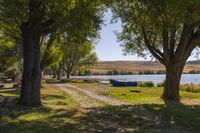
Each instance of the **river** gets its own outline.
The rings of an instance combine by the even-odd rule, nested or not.
[[[74,78],[78,78],[83,79],[87,78],[88,79],[100,79],[104,80],[113,79],[121,80],[132,81],[151,81],[155,83],[160,83],[164,81],[165,77],[165,75],[102,75],[98,76],[71,76]],[[192,83],[196,84],[200,84],[200,74],[183,74],[181,80],[181,84]]]

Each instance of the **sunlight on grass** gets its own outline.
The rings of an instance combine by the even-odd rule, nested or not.
[[[133,104],[164,104],[164,103],[161,98],[163,92],[163,88],[161,87],[113,87],[110,85],[98,85],[94,83],[73,83],[73,85],[84,88],[90,90],[92,90],[101,95],[105,95],[113,97],[123,101],[126,102]],[[180,91],[181,100],[182,99],[191,99],[200,100],[200,93],[196,92],[194,92]],[[132,92],[129,90],[137,90],[141,91],[140,93]]]
[[[43,106],[36,108],[23,108],[17,105],[13,111],[14,112],[3,112],[2,118],[3,124],[0,129],[0,132],[5,133],[68,133],[91,132],[119,132],[115,129],[123,128],[123,131],[127,132],[136,132],[140,133],[147,132],[151,133],[162,132],[197,132],[200,130],[199,123],[200,119],[199,110],[199,106],[172,104],[174,103],[165,105],[160,98],[163,90],[158,87],[151,88],[145,87],[112,87],[109,85],[100,86],[95,84],[73,84],[84,87],[84,89],[93,90],[98,90],[97,92],[102,95],[107,95],[135,105],[106,106],[98,107],[93,107],[88,111],[84,110],[77,101],[53,85],[47,85],[47,89],[42,89],[42,100]],[[200,99],[200,94],[184,91],[180,91],[182,98]],[[7,96],[16,96],[19,94],[19,90],[13,89],[1,90],[0,95]],[[141,93],[130,92],[131,89],[141,90]]]
[[[10,117],[10,112],[3,112],[3,116],[2,118],[4,126],[0,128],[0,132],[11,133],[15,132],[16,133],[21,133],[22,131],[25,133],[30,133],[43,132],[54,133],[56,132],[56,128],[63,128],[62,133],[65,128],[66,132],[76,130],[76,123],[79,123],[79,118],[83,116],[84,116],[84,114],[81,109],[79,103],[78,103],[68,95],[63,92],[62,91],[57,89],[53,86],[49,86],[48,89],[42,89],[42,100],[43,106],[42,106],[38,108],[23,108],[19,106],[16,106],[11,115]],[[19,92],[18,90],[12,89],[13,90],[0,91],[1,96],[16,96],[20,93]],[[70,129],[69,126],[70,126],[74,127]],[[68,106],[63,106],[63,105],[67,105]]]
[[[108,95],[114,97],[123,101],[135,104],[164,104],[164,103],[161,98],[161,96],[163,92],[163,88],[161,87],[155,87],[151,88],[147,87],[116,87],[106,86],[108,87],[104,87],[109,91],[106,91],[99,94]],[[188,92],[184,91],[180,91],[180,94],[181,98],[194,99],[200,100],[200,93]],[[142,91],[139,93],[131,92],[132,89]]]

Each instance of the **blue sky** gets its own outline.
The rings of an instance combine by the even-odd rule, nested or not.
[[[110,10],[109,9],[105,16],[105,23],[106,25],[102,27],[101,34],[101,38],[99,42],[98,43],[95,48],[95,52],[96,52],[100,61],[108,61],[125,60],[144,60],[144,58],[140,58],[135,55],[130,55],[124,56],[122,51],[122,47],[119,46],[121,45],[117,41],[116,34],[115,36],[114,31],[120,32],[122,30],[120,22],[113,24],[110,23],[110,22],[112,18],[112,14]],[[193,60],[198,59],[193,56],[191,56],[189,60]],[[149,60],[151,59],[146,59]]]
[[[101,34],[101,38],[96,47],[95,48],[96,54],[97,52],[98,58],[102,61],[107,61],[124,60],[144,60],[141,58],[137,58],[139,57],[131,55],[127,56],[124,56],[122,51],[122,47],[120,47],[120,45],[117,41],[116,34],[115,36],[114,31],[120,32],[122,28],[120,22],[119,22],[115,24],[110,24],[110,22],[112,18],[112,14],[110,10],[109,9],[105,16],[105,23],[106,25],[102,27]]]

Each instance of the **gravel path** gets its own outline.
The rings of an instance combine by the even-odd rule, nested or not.
[[[128,103],[125,103],[114,98],[108,97],[109,96],[99,95],[99,94],[89,90],[84,89],[80,87],[74,86],[76,85],[64,84],[58,84],[60,85],[55,85],[57,86],[61,89],[69,94],[75,98],[81,105],[81,106],[86,108],[102,106],[107,104],[110,105],[117,106],[121,105],[125,105]]]
[[[56,86],[63,91],[67,93],[77,100],[80,103],[81,107],[85,108],[100,107],[104,106],[105,104],[105,103],[101,101],[89,96],[80,89],[75,87],[76,86],[70,86],[63,84],[57,84]]]

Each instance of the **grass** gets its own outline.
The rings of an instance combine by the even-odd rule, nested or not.
[[[180,90],[190,92],[200,92],[200,85],[196,85],[191,83],[192,84],[185,84],[180,86]]]
[[[98,93],[103,95],[107,95],[129,103],[134,104],[135,105],[119,106],[113,107],[109,107],[109,110],[112,110],[112,116],[112,121],[116,121],[120,122],[124,126],[129,128],[132,130],[129,132],[153,132],[151,133],[158,132],[180,132],[186,133],[190,132],[193,133],[199,132],[200,128],[199,125],[200,119],[200,93],[189,92],[185,91],[180,91],[180,94],[183,100],[184,99],[197,100],[199,103],[198,105],[189,105],[188,101],[186,101],[187,105],[170,103],[166,105],[164,103],[160,98],[161,94],[162,96],[163,88],[161,87],[112,87],[109,85],[100,85],[100,86],[93,84],[73,84],[81,87],[85,87],[85,89],[89,89],[96,88]],[[136,93],[130,92],[131,89],[140,90],[142,93]],[[109,115],[108,113],[103,115]],[[130,128],[134,126],[134,129]],[[108,108],[105,109],[108,110]]]
[[[155,85],[153,82],[149,81],[147,82],[139,82],[139,85],[137,86],[144,87],[154,87]]]
[[[12,112],[6,112],[2,110],[1,118],[3,122],[3,126],[0,128],[0,132],[3,133],[39,133],[44,132],[53,133],[57,132],[57,133],[66,131],[67,132],[73,131],[77,129],[76,125],[79,121],[79,117],[80,117],[84,114],[81,110],[80,105],[69,96],[67,95],[63,92],[54,88],[49,87],[49,89],[43,89],[42,92],[42,98],[43,106],[42,106],[38,108],[23,108],[19,106],[15,107]],[[13,89],[4,90],[0,90],[0,95],[3,96],[16,96],[19,94],[19,90]],[[57,127],[61,129],[61,131],[57,131]]]
[[[123,87],[114,87],[110,85],[98,85],[95,83],[70,83],[76,86],[90,90],[92,90],[102,95],[105,95],[113,97],[123,101],[126,102],[133,104],[164,104],[164,103],[161,99],[161,98],[163,91],[163,87]],[[180,90],[180,93],[181,99],[192,100],[200,100],[200,93],[198,92],[194,92],[190,91]],[[132,89],[142,91],[139,93],[131,92]]]
[[[98,93],[111,96],[126,102],[132,103],[135,105],[109,106],[90,108],[90,111],[84,109],[80,107],[79,103],[75,101],[72,97],[66,94],[62,91],[58,89],[53,85],[47,85],[47,89],[42,89],[42,98],[43,106],[36,108],[23,108],[19,106],[15,107],[12,112],[2,112],[0,121],[1,119],[4,125],[0,125],[0,133],[78,133],[103,132],[107,133],[118,132],[134,133],[132,132],[143,133],[147,132],[152,133],[168,132],[177,133],[198,133],[200,129],[199,125],[200,121],[200,106],[184,105],[170,103],[166,105],[159,98],[162,93],[162,88],[158,87],[146,88],[148,87],[112,87],[108,85],[100,85],[83,83],[74,83],[74,85],[82,86],[90,89],[94,88],[99,89]],[[2,89],[0,92],[0,96],[19,96],[19,89]],[[196,93],[184,91],[180,91],[183,98],[198,99],[200,100],[200,93]],[[130,89],[136,89],[141,91],[141,93],[134,93],[130,92]],[[100,91],[105,90],[107,91]]]
[[[163,92],[163,88],[161,87],[126,87],[113,87],[107,86],[108,91],[104,92],[102,92],[102,94],[112,96],[110,97],[114,97],[123,101],[135,104],[163,104],[163,102],[160,98]],[[200,100],[200,93],[188,92],[184,91],[180,91],[180,94],[182,98],[191,99],[195,99]],[[139,90],[142,92],[140,93],[135,93],[130,91],[131,89]]]

